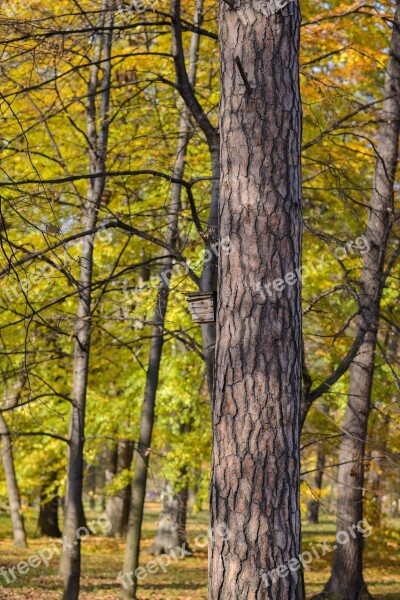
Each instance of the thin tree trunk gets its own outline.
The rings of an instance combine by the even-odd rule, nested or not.
[[[301,203],[301,105],[299,85],[299,48],[300,10],[296,1],[266,17],[256,2],[233,9],[221,1],[220,30],[221,67],[221,176],[220,237],[229,238],[236,251],[230,256],[221,252],[220,260],[215,395],[213,414],[213,459],[211,489],[211,530],[209,572],[209,600],[305,600],[302,568],[288,570],[288,561],[300,555],[299,443],[302,361],[301,317],[301,284],[279,286],[281,290],[274,298],[262,298],[256,286],[282,280],[300,267],[302,222]],[[286,570],[286,577],[268,576],[268,572],[279,567]]]
[[[325,466],[325,450],[322,444],[318,444],[317,458],[316,471],[314,481],[313,491],[314,497],[309,501],[308,506],[308,521],[314,524],[318,524],[319,522],[320,498],[322,486],[323,474]]]
[[[182,35],[180,0],[172,0],[171,11],[172,36],[173,40],[172,48],[178,89],[185,103],[188,110],[201,129],[205,136],[210,154],[212,175],[211,188],[211,201],[207,229],[203,234],[205,249],[209,254],[210,260],[205,261],[200,281],[200,291],[205,292],[216,292],[218,279],[218,257],[215,251],[215,246],[218,241],[219,229],[220,165],[220,136],[217,128],[212,125],[194,93],[194,86],[189,73],[186,70]],[[212,398],[214,383],[215,357],[216,327],[214,323],[201,324],[203,352],[206,368],[207,381],[210,397]]]
[[[92,464],[87,466],[88,475],[87,476],[87,484],[89,495],[90,510],[95,510],[96,506],[96,466]]]
[[[171,252],[167,251],[161,267],[161,284],[157,295],[156,306],[153,322],[151,345],[144,397],[141,416],[139,445],[134,457],[134,475],[132,485],[132,495],[128,527],[124,566],[124,573],[132,573],[132,577],[128,577],[122,593],[126,598],[136,598],[137,581],[135,573],[139,565],[141,531],[146,490],[152,433],[154,422],[155,406],[164,337],[163,333],[170,286],[170,274],[173,262],[168,256]],[[174,177],[182,179],[186,163],[187,147],[192,133],[192,129],[189,121],[189,112],[184,110],[180,121],[177,157],[174,168]],[[178,184],[173,184],[167,222],[167,244],[175,247],[178,237],[178,220],[181,209],[181,195],[182,187]],[[191,38],[189,75],[192,86],[195,81],[200,38],[198,34],[193,33]],[[195,24],[201,25],[203,0],[197,0],[195,20]]]
[[[106,513],[112,526],[108,535],[113,537],[117,536],[122,537],[126,535],[128,524],[131,499],[131,485],[127,485],[120,490],[106,501]],[[106,475],[106,480],[109,485],[114,477],[123,471],[130,468],[133,456],[133,443],[128,440],[124,441],[119,441],[115,449],[112,449],[113,461],[113,471],[109,470]]]
[[[27,547],[26,534],[23,516],[21,510],[21,502],[17,479],[15,470],[11,436],[6,421],[0,412],[0,430],[1,456],[6,478],[9,504],[10,514],[12,522],[14,541],[14,545],[18,547]]]
[[[14,545],[18,547],[27,547],[27,543],[24,519],[21,510],[21,503],[19,490],[14,463],[12,441],[7,423],[0,411],[0,439],[1,455],[6,478],[10,512],[13,529]],[[4,382],[3,406],[9,409],[16,406],[24,384],[24,377],[21,375],[10,389],[7,381]]]
[[[83,452],[84,444],[86,398],[88,382],[91,329],[91,294],[93,259],[94,233],[83,237],[81,260],[81,267],[76,324],[74,355],[72,396],[73,404],[70,423],[67,498],[64,534],[66,545],[61,566],[61,570],[64,577],[64,600],[77,600],[79,596],[80,582],[81,547],[78,531],[84,521],[84,515],[82,499],[84,466]],[[113,0],[102,0],[102,16],[105,32],[98,34],[95,45],[94,61],[91,68],[88,92],[87,121],[87,133],[90,144],[89,151],[89,173],[105,173],[109,126],[108,119],[110,94],[112,33],[114,4]],[[96,227],[98,214],[105,183],[105,177],[97,177],[90,181],[86,201],[83,207],[82,220],[83,230],[92,230]],[[99,111],[100,127],[97,133],[97,118],[96,97],[99,81],[100,59],[103,52],[102,66],[103,76],[101,83],[100,107]]]
[[[338,533],[358,524],[363,518],[364,469],[365,449],[375,358],[385,255],[393,208],[393,195],[395,174],[398,161],[398,141],[400,130],[400,22],[400,1],[396,1],[396,11],[384,92],[385,98],[383,104],[373,188],[366,234],[370,249],[364,257],[359,296],[361,312],[359,325],[367,330],[364,341],[350,369],[350,382],[348,402],[342,429],[344,433],[341,446],[340,455],[337,529]],[[331,576],[324,590],[325,594],[341,600],[358,600],[369,597],[363,577],[363,537],[361,529],[357,529],[347,544],[338,544],[334,556]]]
[[[200,290],[203,292],[216,292],[218,285],[218,255],[214,252],[215,245],[218,241],[219,231],[219,219],[218,214],[219,206],[220,184],[220,154],[219,135],[214,146],[210,148],[212,175],[211,204],[209,217],[207,227],[207,236],[205,240],[205,249],[211,253],[211,260],[205,262],[200,281]],[[216,324],[212,323],[201,324],[203,353],[205,362],[208,390],[211,399],[213,397],[215,369]]]

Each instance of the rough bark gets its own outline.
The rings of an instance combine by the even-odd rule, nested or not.
[[[112,526],[108,535],[113,537],[117,536],[124,537],[127,531],[130,507],[131,499],[131,485],[126,485],[114,495],[106,500],[106,513]],[[107,468],[106,477],[106,482],[110,484],[114,477],[123,471],[130,468],[133,456],[133,442],[126,440],[124,441],[119,441],[116,448],[112,449],[113,461],[113,471]]]
[[[78,290],[78,304],[76,316],[72,395],[73,404],[70,421],[67,497],[64,536],[67,546],[62,558],[61,571],[64,577],[64,600],[77,600],[79,596],[80,582],[81,542],[77,533],[84,520],[82,497],[84,466],[83,451],[84,445],[86,400],[88,380],[91,330],[91,308],[94,234],[83,237],[81,257],[81,269]],[[110,96],[112,31],[114,4],[113,0],[103,0],[101,13],[104,20],[104,32],[96,35],[94,58],[90,73],[87,108],[87,135],[89,142],[89,173],[105,173],[109,126],[108,117]],[[92,180],[89,185],[86,200],[82,208],[82,230],[92,230],[96,227],[99,209],[105,185],[105,177],[99,177]],[[99,85],[101,85],[100,106],[98,115],[96,99]],[[101,55],[103,75],[101,83],[99,79]],[[99,119],[99,131],[96,130]]]
[[[164,338],[164,327],[170,288],[170,279],[173,262],[168,251],[164,251],[165,257],[161,266],[160,286],[157,295],[155,312],[153,322],[150,352],[144,397],[141,416],[139,444],[134,457],[134,475],[132,485],[132,495],[128,526],[124,566],[124,573],[132,573],[133,577],[129,577],[122,591],[123,596],[129,598],[136,598],[137,580],[135,574],[139,564],[140,544],[150,451],[155,411],[156,398]],[[178,179],[182,179],[186,163],[187,148],[192,132],[188,110],[183,110],[179,128],[179,137],[177,151],[177,157],[174,167],[174,176]],[[172,184],[171,197],[167,220],[167,237],[166,241],[169,247],[175,247],[178,237],[178,220],[181,209],[181,197],[182,187],[178,184]],[[193,85],[195,81],[200,38],[198,34],[192,34],[189,61],[189,84]],[[202,17],[202,0],[197,0],[195,22],[200,25]]]
[[[299,44],[300,12],[298,3],[294,2],[270,16],[265,16],[256,2],[239,3],[232,8],[221,1],[220,30],[221,67],[221,105],[220,109],[221,167],[220,236],[229,237],[236,250],[232,255],[220,254],[215,395],[213,414],[213,460],[211,490],[211,529],[209,573],[209,600],[304,600],[302,569],[288,571],[287,576],[268,579],[267,572],[297,558],[300,552],[299,462],[299,430],[302,365],[301,316],[301,287],[299,281],[294,285],[284,285],[276,296],[267,298],[257,292],[258,283],[265,285],[294,272],[300,266],[302,222],[300,145],[301,137],[301,106],[299,86]]]
[[[314,524],[318,524],[319,520],[320,498],[321,491],[322,487],[323,473],[325,466],[325,450],[322,444],[318,444],[317,460],[315,476],[314,480],[313,493],[314,497],[309,501],[308,506],[308,521]]]
[[[359,296],[361,314],[359,325],[367,330],[364,341],[350,368],[350,379],[348,403],[342,428],[344,433],[340,451],[339,483],[337,516],[337,532],[348,530],[349,526],[357,525],[363,518],[363,505],[365,448],[373,378],[381,295],[382,291],[385,255],[393,208],[393,195],[395,174],[398,161],[398,141],[400,130],[400,64],[398,60],[400,53],[400,2],[397,1],[385,86],[377,153],[377,157],[366,234],[370,249],[364,256]],[[331,576],[323,592],[340,600],[358,600],[369,596],[363,577],[363,535],[358,529],[355,537],[350,536],[349,543],[338,545],[335,551]]]
[[[6,478],[10,514],[13,528],[14,545],[18,547],[27,547],[27,541],[24,520],[21,509],[21,503],[19,490],[14,463],[12,440],[7,423],[2,413],[0,411],[0,442],[2,462]],[[16,406],[24,383],[24,378],[20,377],[11,388],[7,380],[5,383],[3,398],[3,407],[10,408]]]
[[[149,552],[155,555],[160,555],[168,552],[173,548],[184,545],[187,549],[186,523],[188,492],[188,488],[186,485],[180,492],[176,493],[169,482],[165,482],[163,488],[162,497],[162,509],[160,515],[157,533]]]

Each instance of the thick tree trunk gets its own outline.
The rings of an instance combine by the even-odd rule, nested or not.
[[[25,528],[23,516],[21,510],[21,505],[19,489],[15,470],[11,436],[6,422],[1,412],[0,414],[0,434],[1,456],[6,478],[10,513],[12,522],[14,541],[14,545],[20,547],[26,547],[27,545]]]
[[[173,548],[184,545],[187,549],[186,523],[188,492],[188,487],[186,486],[176,494],[172,486],[168,481],[164,483],[162,495],[162,509],[160,516],[157,533],[154,541],[150,549],[150,553],[157,555],[167,553]]]
[[[117,536],[122,537],[126,535],[128,524],[131,499],[131,485],[127,485],[120,490],[113,496],[107,499],[106,504],[106,513],[112,526],[108,535],[113,537]],[[106,478],[107,483],[110,483],[114,477],[123,471],[130,468],[133,456],[133,443],[130,441],[119,441],[116,448],[111,450],[115,461],[113,465],[113,471],[107,469]]]
[[[302,365],[301,316],[301,287],[298,278],[295,285],[285,285],[284,278],[300,267],[302,221],[300,145],[301,141],[301,106],[299,86],[299,46],[300,12],[298,3],[294,2],[266,17],[258,2],[241,3],[233,9],[221,1],[220,30],[221,65],[221,194],[220,217],[221,238],[229,237],[236,250],[232,255],[220,254],[215,395],[213,414],[213,460],[211,490],[211,530],[209,573],[209,600],[304,600],[302,568],[288,570],[288,563],[300,555],[299,456],[299,430]],[[270,283],[279,280],[279,291],[274,298],[259,294],[257,285]],[[267,573],[279,567],[285,571],[285,577]]]
[[[314,481],[313,491],[314,497],[309,501],[308,506],[308,521],[314,524],[318,524],[319,520],[320,500],[320,496],[322,487],[323,473],[325,466],[325,451],[323,445],[319,443],[318,447],[317,458],[316,471]]]
[[[165,251],[165,256],[161,268],[161,284],[157,295],[156,308],[153,321],[152,336],[145,391],[141,416],[139,445],[134,456],[134,475],[132,485],[132,495],[128,526],[124,566],[124,574],[133,574],[127,578],[121,594],[127,598],[136,598],[137,580],[135,573],[139,565],[140,541],[147,481],[147,477],[154,420],[156,398],[164,337],[164,327],[170,287],[170,274],[173,263],[169,251]],[[177,157],[174,168],[174,176],[178,179],[182,179],[186,163],[187,148],[192,132],[188,111],[184,110],[180,121]],[[178,220],[181,209],[181,198],[182,186],[173,183],[167,221],[167,244],[175,247],[178,237]],[[199,44],[199,35],[194,33],[191,38],[189,76],[191,84],[195,83]],[[197,0],[195,21],[197,25],[201,25],[203,0]]]
[[[373,377],[385,255],[393,208],[393,187],[398,158],[398,141],[400,129],[400,64],[398,58],[400,54],[400,1],[397,2],[385,87],[385,99],[383,104],[373,188],[366,234],[370,249],[364,257],[359,296],[361,309],[360,326],[367,330],[366,337],[350,369],[350,382],[348,404],[342,429],[344,433],[341,446],[340,455],[337,529],[338,533],[358,524],[363,518],[364,464],[366,439]],[[351,536],[347,544],[338,544],[334,554],[332,574],[324,590],[325,594],[341,600],[358,600],[369,596],[363,577],[363,537],[361,529],[356,529],[356,536]]]
[[[64,600],[78,600],[80,584],[81,544],[79,529],[84,521],[84,515],[82,499],[84,466],[83,450],[84,446],[86,400],[88,381],[91,331],[91,286],[92,282],[94,234],[83,237],[81,259],[81,268],[75,334],[72,398],[73,402],[70,423],[67,497],[64,530],[64,537],[66,544],[61,566],[61,571],[64,577]],[[104,33],[98,34],[95,45],[94,61],[91,68],[88,92],[87,123],[87,133],[90,144],[89,153],[89,165],[90,173],[105,173],[109,125],[108,123],[111,74],[111,53],[114,0],[102,0],[102,14]],[[105,185],[105,177],[97,177],[90,181],[86,201],[82,210],[82,222],[83,230],[90,231],[96,227],[99,208]],[[100,59],[103,52],[100,110],[97,117],[96,99],[99,83]],[[97,132],[97,118],[100,122],[99,134]]]
[[[38,523],[40,535],[58,538],[62,536],[59,526],[58,516],[59,500],[57,492],[53,492],[49,499],[46,489],[42,489],[40,500],[40,504],[39,519]]]

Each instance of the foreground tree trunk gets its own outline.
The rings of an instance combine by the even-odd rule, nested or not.
[[[299,86],[299,45],[300,11],[296,1],[266,17],[257,2],[242,3],[234,10],[221,1],[220,30],[221,64],[221,193],[220,218],[221,238],[229,237],[236,250],[232,255],[220,254],[215,395],[213,414],[213,460],[211,490],[211,530],[209,573],[209,600],[305,600],[302,568],[288,570],[288,561],[300,555],[299,456],[299,430],[302,360],[300,281],[285,286],[284,278],[300,267],[302,221],[300,145],[301,139],[301,106]],[[264,285],[279,280],[279,291],[274,298],[260,295],[258,283]],[[269,572],[279,567],[287,572],[284,578]]]
[[[61,564],[61,571],[64,577],[64,600],[78,600],[80,587],[81,544],[79,528],[84,524],[84,515],[82,499],[84,466],[83,450],[84,446],[86,400],[88,382],[91,332],[91,312],[94,233],[83,237],[81,257],[81,265],[75,335],[72,396],[73,404],[70,422],[68,472],[64,537],[66,545]],[[89,151],[89,168],[91,174],[105,172],[109,125],[109,108],[111,73],[111,54],[114,0],[103,0],[101,16],[104,33],[97,34],[94,45],[95,49],[89,80],[87,112],[87,136],[90,144]],[[93,231],[97,224],[98,213],[105,184],[105,176],[92,179],[89,185],[86,201],[82,209],[82,225],[84,231]],[[103,71],[100,98],[100,109],[98,115],[96,101],[99,83],[100,63]],[[96,131],[99,120],[99,132]]]
[[[106,513],[112,526],[108,535],[113,537],[117,536],[122,537],[126,535],[128,524],[131,499],[131,485],[126,485],[114,495],[106,500]],[[111,483],[112,479],[121,472],[130,468],[133,456],[133,443],[128,440],[123,441],[119,441],[115,449],[110,450],[113,456],[112,472],[109,468],[106,473],[106,483]]]
[[[154,421],[156,397],[164,340],[164,327],[170,287],[170,279],[173,262],[169,251],[164,251],[165,257],[161,266],[161,281],[156,301],[156,309],[154,314],[150,352],[145,391],[141,416],[139,444],[134,456],[134,475],[132,485],[132,495],[128,527],[124,566],[124,574],[131,574],[126,580],[122,593],[125,598],[136,598],[137,580],[135,573],[139,565],[140,544],[150,451]],[[180,121],[177,154],[173,175],[178,179],[183,179],[186,162],[187,148],[192,132],[188,111],[184,110]],[[171,247],[175,247],[178,237],[178,221],[181,208],[181,198],[182,186],[178,184],[172,184],[171,198],[167,223],[168,228],[166,242]],[[199,35],[195,33],[191,37],[189,78],[190,86],[195,83],[199,45]],[[203,2],[199,0],[196,5],[195,23],[198,27],[201,23]]]
[[[344,434],[341,445],[338,476],[339,486],[337,516],[337,534],[357,525],[363,518],[363,501],[365,448],[373,378],[381,296],[384,279],[384,262],[393,209],[393,195],[395,174],[398,161],[398,141],[400,128],[400,1],[397,2],[384,94],[386,98],[383,103],[375,172],[366,235],[371,250],[364,256],[359,295],[361,313],[359,325],[367,330],[364,341],[350,369],[350,382],[348,403],[342,428]],[[324,590],[324,597],[331,597],[340,600],[358,600],[369,597],[363,577],[363,541],[362,528],[356,528],[354,536],[350,536],[348,543],[338,544],[335,551],[331,576]]]

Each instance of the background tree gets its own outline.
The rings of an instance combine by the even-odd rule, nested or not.
[[[359,328],[367,331],[364,341],[351,365],[348,403],[343,424],[343,435],[339,460],[339,491],[337,513],[337,532],[345,531],[349,527],[362,521],[365,460],[365,447],[370,409],[380,312],[380,305],[385,278],[385,261],[388,239],[392,223],[394,183],[398,160],[398,141],[400,130],[400,65],[397,57],[400,56],[400,3],[396,2],[396,9],[385,85],[373,188],[365,236],[370,250],[364,255],[359,294],[360,306]],[[324,591],[336,598],[355,600],[370,596],[363,578],[363,537],[359,527],[355,536],[350,536],[349,543],[336,545],[331,577]]]
[[[63,555],[62,570],[64,577],[64,600],[78,600],[80,585],[81,540],[77,532],[84,523],[84,515],[82,497],[83,488],[85,421],[87,388],[88,384],[90,350],[92,303],[94,231],[98,221],[98,213],[105,188],[106,178],[105,173],[106,167],[109,126],[112,34],[114,5],[114,0],[104,0],[101,7],[101,24],[104,28],[104,33],[97,34],[89,81],[87,113],[87,135],[89,146],[89,173],[94,176],[89,184],[86,202],[82,205],[82,221],[83,231],[91,232],[83,237],[77,313],[76,317],[72,395],[72,405],[69,438],[69,453],[66,510],[64,529],[64,537],[68,544]],[[96,96],[99,86],[101,90],[99,108],[97,105]],[[100,63],[102,59],[102,76],[100,80]]]
[[[12,437],[6,421],[2,413],[0,411],[0,430],[1,456],[7,484],[8,497],[10,514],[13,528],[14,544],[19,547],[27,547],[27,542],[24,520],[21,509],[21,501],[14,461],[14,457],[12,443]],[[13,385],[8,381],[5,382],[5,392],[3,398],[2,409],[9,410],[18,403],[18,399],[23,383],[23,378],[21,375]]]

